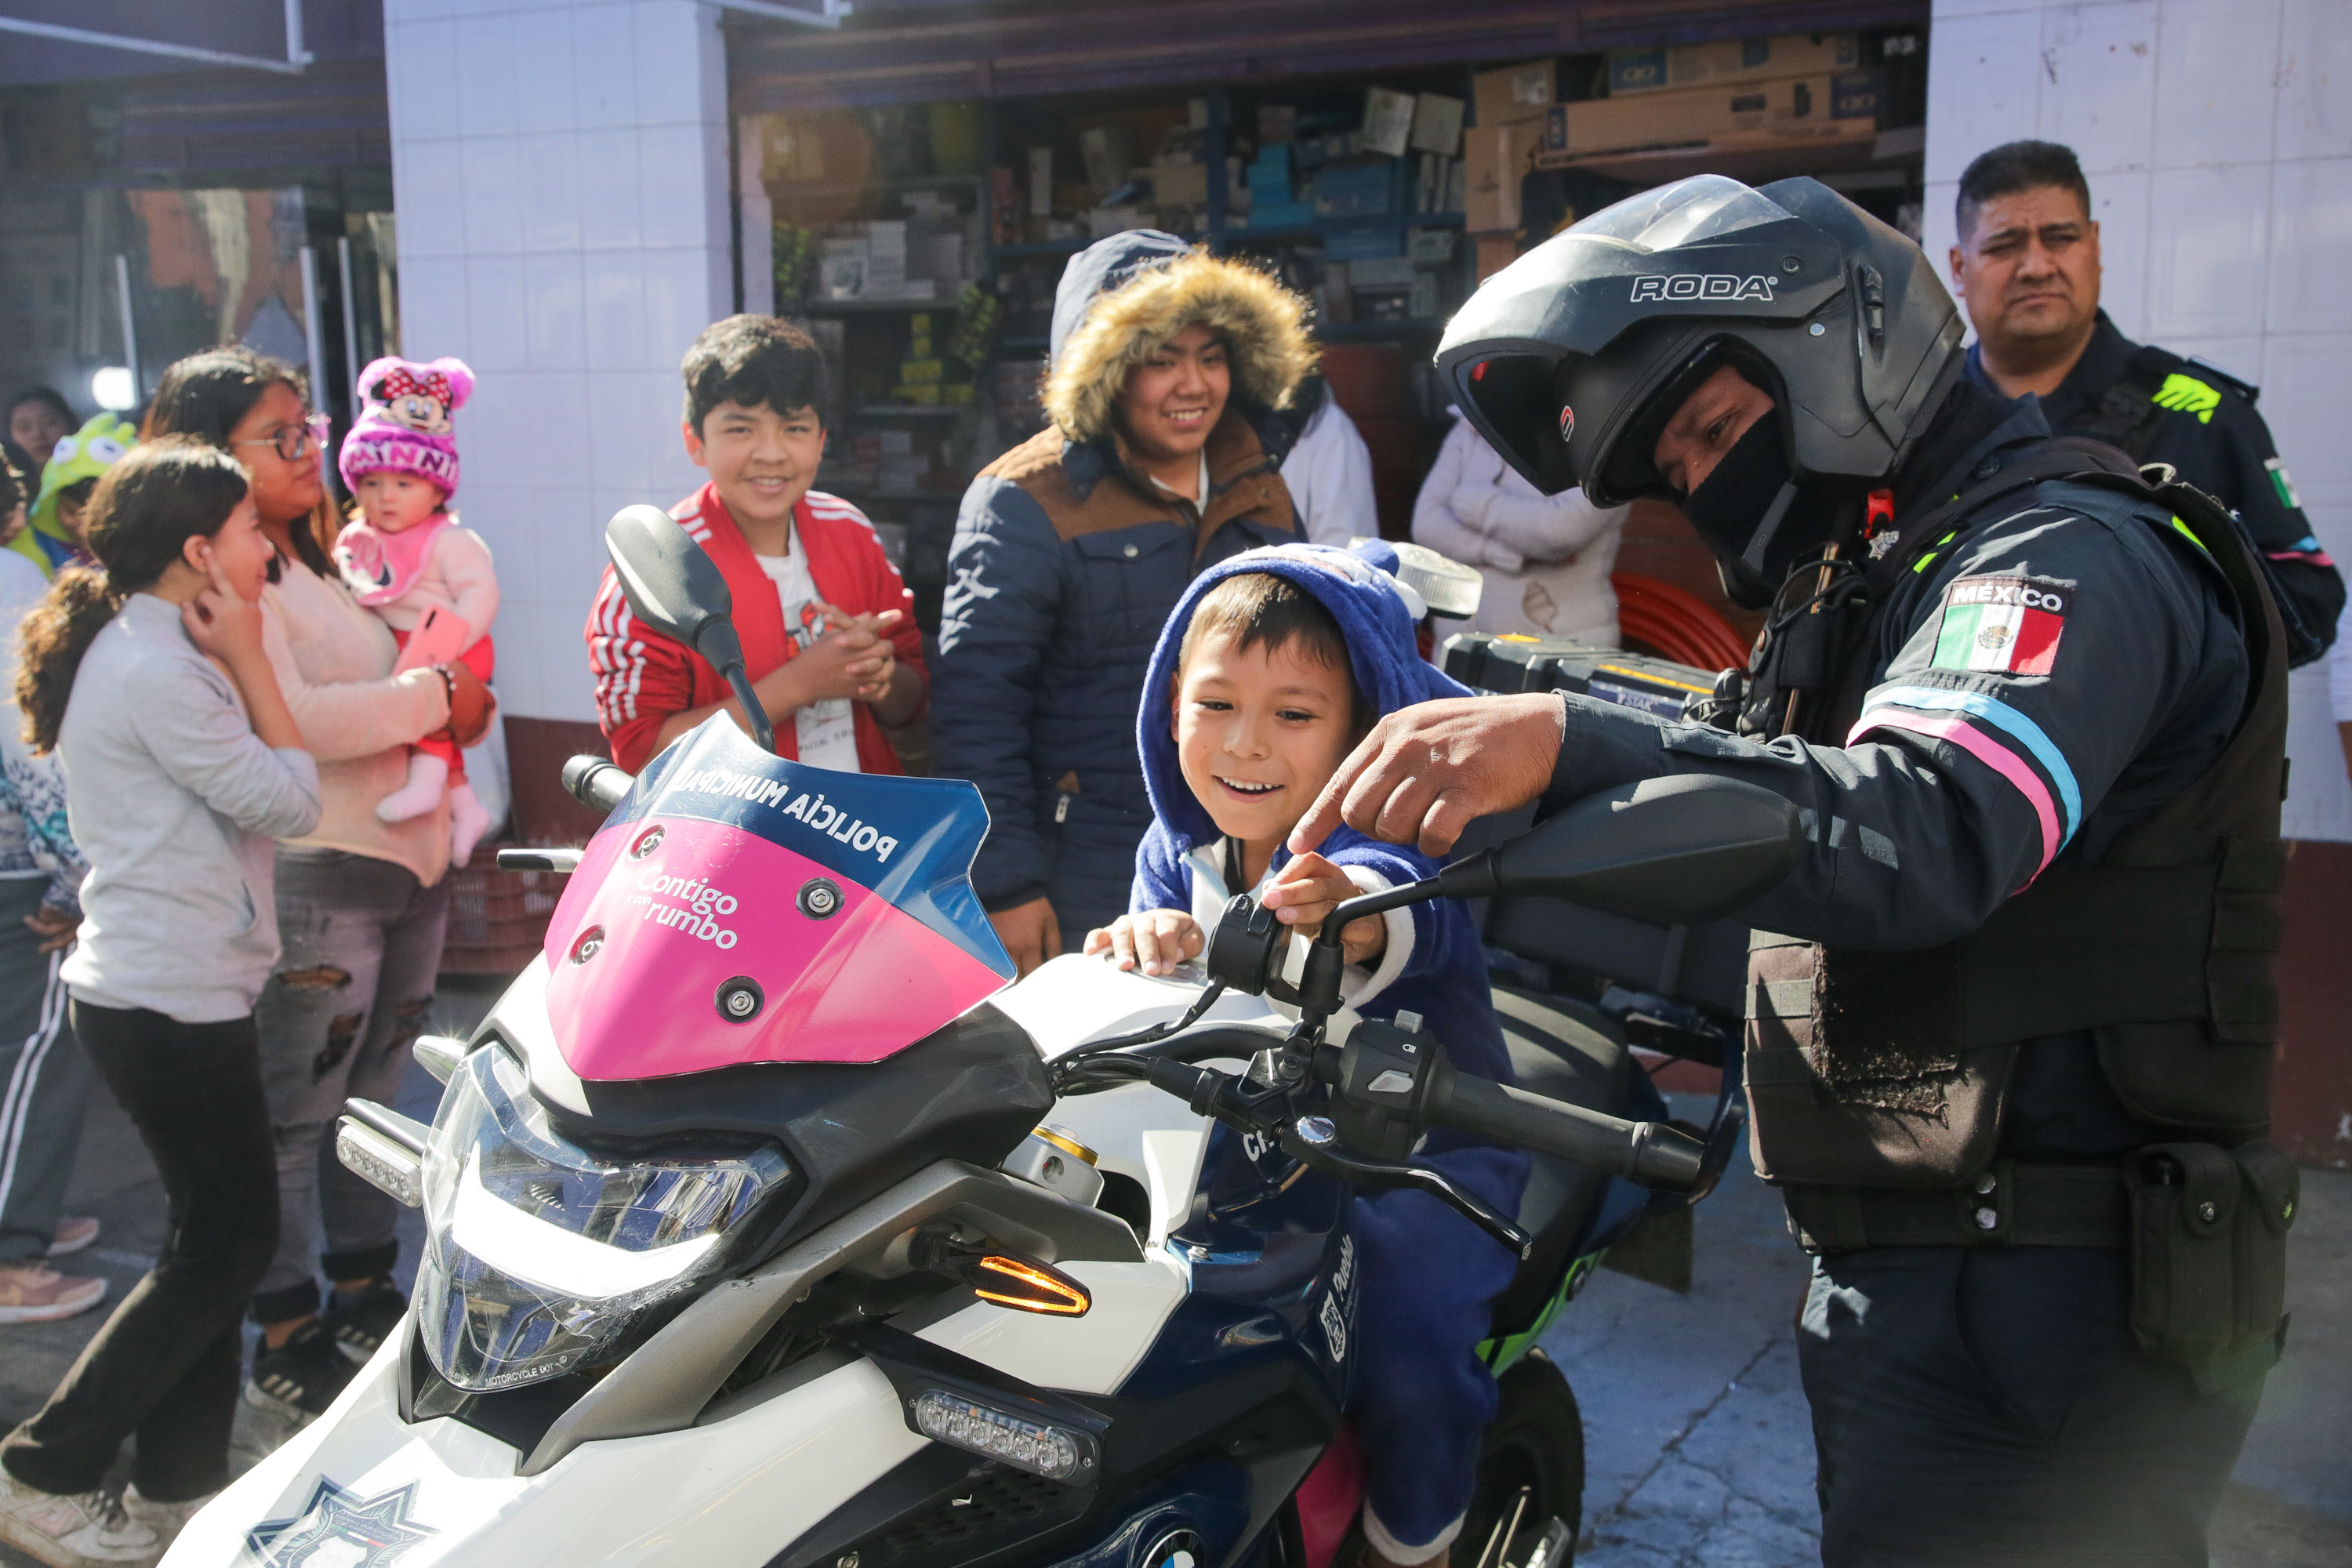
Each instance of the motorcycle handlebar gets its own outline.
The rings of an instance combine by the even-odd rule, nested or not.
[[[604,758],[587,754],[574,755],[565,763],[561,774],[563,787],[583,805],[607,814],[618,805],[635,782],[633,776]]]
[[[1627,1177],[1642,1186],[1686,1193],[1696,1189],[1702,1178],[1705,1143],[1680,1130],[1661,1122],[1624,1121],[1467,1074],[1456,1073],[1432,1086],[1425,1111],[1430,1121],[1511,1146],[1590,1165]]]

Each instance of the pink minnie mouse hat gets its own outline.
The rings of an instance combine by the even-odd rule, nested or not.
[[[459,467],[450,416],[469,397],[476,378],[463,361],[446,356],[425,363],[384,356],[369,364],[355,382],[362,411],[341,445],[337,464],[347,486],[356,490],[359,479],[372,471],[415,473],[453,496],[458,487]]]

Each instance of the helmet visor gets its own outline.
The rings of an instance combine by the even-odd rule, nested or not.
[[[1622,200],[1570,226],[1565,233],[1592,238],[1613,240],[1643,255],[1691,245],[1764,225],[1790,220],[1792,215],[1755,189],[1722,175],[1706,174],[1689,178]]]

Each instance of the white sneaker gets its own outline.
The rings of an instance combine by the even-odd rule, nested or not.
[[[158,1502],[145,1499],[133,1482],[125,1490],[122,1500],[124,1509],[132,1521],[152,1531],[157,1538],[159,1549],[168,1549],[194,1514],[214,1500],[218,1492],[179,1502]]]
[[[28,1487],[0,1468],[0,1539],[51,1568],[83,1568],[94,1564],[152,1564],[161,1553],[156,1531],[131,1519],[120,1500],[99,1490],[77,1495],[51,1494]]]

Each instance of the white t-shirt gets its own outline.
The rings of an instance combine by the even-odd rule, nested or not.
[[[788,539],[789,554],[780,557],[754,553],[756,563],[775,585],[787,635],[797,649],[806,649],[828,629],[819,605],[823,603],[798,544],[796,525]],[[856,743],[853,701],[835,698],[805,705],[794,713],[798,757],[803,763],[848,773],[861,772]]]

